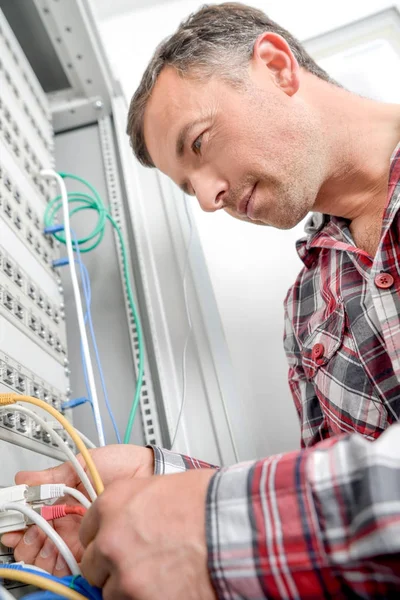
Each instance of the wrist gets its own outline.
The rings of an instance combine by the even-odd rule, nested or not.
[[[155,473],[155,454],[153,449],[151,446],[141,447],[141,453],[140,466],[138,470],[138,474],[143,477],[152,477]]]

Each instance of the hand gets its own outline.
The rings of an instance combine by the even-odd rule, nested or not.
[[[154,461],[152,449],[129,445],[112,445],[90,451],[92,457],[106,486],[119,479],[129,480],[133,478],[150,477],[154,471],[153,465]],[[3,535],[1,542],[6,546],[13,548],[16,560],[40,567],[60,577],[69,574],[68,568],[53,544],[39,528],[32,526],[23,533],[17,532]],[[67,462],[57,467],[39,472],[21,472],[17,474],[15,480],[17,484],[37,485],[49,483],[63,483],[70,487],[76,488],[87,495],[71,463]],[[73,553],[77,561],[81,560],[83,549],[79,541],[79,529],[82,519],[78,516],[71,515],[64,518],[53,521],[54,528],[64,540]],[[62,500],[63,504],[76,504],[76,501],[67,497]],[[78,459],[87,472],[86,466],[80,454]]]
[[[217,600],[209,576],[207,566],[207,551],[205,527],[205,508],[208,485],[215,471],[208,468],[174,475],[157,476],[141,480],[119,481],[112,484],[93,505],[82,521],[80,537],[85,550],[81,564],[83,574],[92,584],[103,588],[103,600],[110,600],[169,600]]]

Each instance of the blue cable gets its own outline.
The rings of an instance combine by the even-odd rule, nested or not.
[[[71,232],[76,250],[77,258],[77,262],[79,266],[81,274],[83,290],[85,295],[86,309],[85,319],[87,320],[94,350],[103,393],[106,406],[113,426],[117,441],[120,445],[121,440],[117,425],[114,416],[109,399],[103,371],[101,363],[96,339],[93,324],[91,312],[91,289],[89,273],[81,258],[81,255],[77,238],[75,233],[71,229]],[[85,367],[84,372],[85,382],[88,388],[87,371]]]
[[[72,589],[82,594],[89,600],[102,600],[102,593],[100,589],[92,586],[81,576],[67,576],[63,578],[58,578],[48,573],[29,568],[23,565],[15,564],[5,564],[0,567],[11,570],[15,570],[35,575],[39,575],[44,578],[58,583],[69,589]],[[53,592],[43,591],[33,593],[23,597],[25,600],[61,600],[63,597]]]
[[[84,321],[89,327],[93,347],[95,354],[101,385],[106,406],[116,437],[118,443],[121,444],[121,438],[119,432],[111,406],[106,385],[98,349],[91,313],[91,303],[92,297],[90,279],[88,271],[82,260],[78,240],[75,232],[70,229],[73,240],[73,248],[76,254],[75,261],[79,266],[83,291],[86,305],[86,311],[84,317]],[[86,362],[84,358],[82,342],[81,343],[81,354],[83,373],[89,401],[93,411],[93,405],[88,378]],[[54,233],[65,228],[61,225],[45,228],[45,233]],[[68,258],[62,258],[53,262],[54,266],[64,266],[69,264]]]

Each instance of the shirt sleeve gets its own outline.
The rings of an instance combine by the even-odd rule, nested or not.
[[[150,445],[154,453],[154,475],[162,475],[178,473],[193,469],[197,469],[210,468],[217,469],[218,467],[191,457],[170,451],[156,446]]]
[[[400,597],[400,424],[394,424],[376,441],[372,442],[356,434],[326,440],[311,448],[222,469],[213,476],[209,487],[207,501],[207,537],[210,574],[219,599],[228,600],[284,599],[361,598],[375,599]]]

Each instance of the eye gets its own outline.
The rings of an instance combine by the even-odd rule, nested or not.
[[[198,136],[194,142],[193,141],[192,148],[193,152],[198,155],[201,154],[201,150],[203,135],[204,135],[202,132],[202,134]]]

